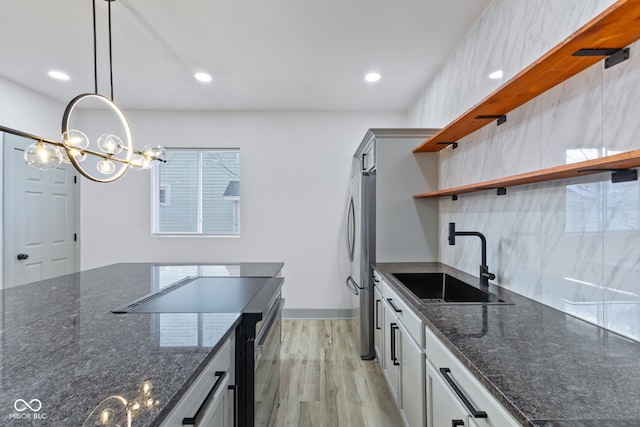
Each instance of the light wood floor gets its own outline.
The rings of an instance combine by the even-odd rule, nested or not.
[[[286,426],[369,427],[398,427],[403,425],[400,414],[390,396],[390,392],[377,362],[360,360],[358,346],[358,326],[355,320],[284,320],[281,360],[280,404],[272,424],[276,427]]]

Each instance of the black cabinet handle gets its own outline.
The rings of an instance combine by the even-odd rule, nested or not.
[[[399,366],[400,364],[398,361],[397,357],[396,336],[395,331],[400,329],[399,328],[396,323],[392,323],[390,324],[391,332],[391,362],[392,360],[394,366]]]
[[[476,409],[468,398],[456,383],[450,375],[451,370],[448,368],[440,368],[439,370],[445,379],[452,388],[457,395],[462,401],[474,418],[487,418],[487,413],[484,411],[480,411]]]
[[[392,303],[392,299],[388,298],[387,300],[389,304],[393,309],[395,312],[400,313],[402,312],[402,310],[397,308],[393,302]]]
[[[464,426],[464,421],[462,420],[456,419],[458,420],[452,420],[452,427],[463,426]]]
[[[376,330],[380,330],[381,328],[379,325],[379,308],[382,300],[376,299],[375,318],[375,326]]]
[[[215,375],[217,378],[212,388],[207,395],[196,412],[193,417],[187,417],[183,418],[182,425],[198,425],[203,414],[209,402],[218,389],[224,378],[228,373],[224,371],[216,371]]]
[[[20,260],[25,260],[29,258],[29,256],[30,255],[21,253],[17,255],[17,259]]]

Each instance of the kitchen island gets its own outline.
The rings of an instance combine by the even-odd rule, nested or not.
[[[59,426],[82,426],[96,408],[107,399],[114,405],[129,405],[132,410],[132,426],[158,426],[169,413],[226,339],[232,335],[242,316],[241,312],[195,313],[147,313],[115,314],[110,311],[186,277],[203,276],[273,277],[280,274],[283,263],[187,264],[124,263],[94,269],[6,289],[0,295],[3,312],[1,320],[2,342],[0,357],[0,425]]]
[[[392,273],[443,272],[468,283],[477,284],[478,278],[440,263],[378,263],[376,268],[386,282],[393,287],[422,319],[424,324],[472,374],[511,414],[522,425],[548,427],[590,427],[639,426],[640,420],[640,343],[634,341],[492,284],[489,290],[509,304],[440,304],[426,303],[415,297]]]

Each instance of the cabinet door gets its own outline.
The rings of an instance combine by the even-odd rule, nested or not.
[[[399,331],[398,322],[392,310],[386,302],[383,302],[384,312],[384,356],[385,360],[384,371],[393,394],[394,400],[400,405],[400,368],[400,360],[398,351],[399,337]]]
[[[203,416],[201,423],[197,426],[208,427],[219,427],[221,426],[228,427],[232,426],[233,419],[230,415],[229,410],[230,405],[229,404],[228,379],[221,384],[221,386],[213,400]]]
[[[400,360],[401,410],[409,427],[425,425],[425,410],[424,361],[424,356],[420,347],[416,344],[402,324],[400,322],[399,327],[399,352]]]
[[[375,289],[374,296],[374,344],[376,355],[383,370],[387,359],[384,356],[384,310],[382,302],[383,301],[381,291],[376,287],[373,288]]]
[[[427,360],[426,365],[427,412],[428,420],[427,427],[469,426],[468,419],[468,413],[465,407],[461,403],[437,370]]]

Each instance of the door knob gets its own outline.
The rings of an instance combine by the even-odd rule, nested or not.
[[[17,255],[17,257],[18,260],[25,260],[29,258],[29,255],[27,254],[21,254],[23,253]]]

